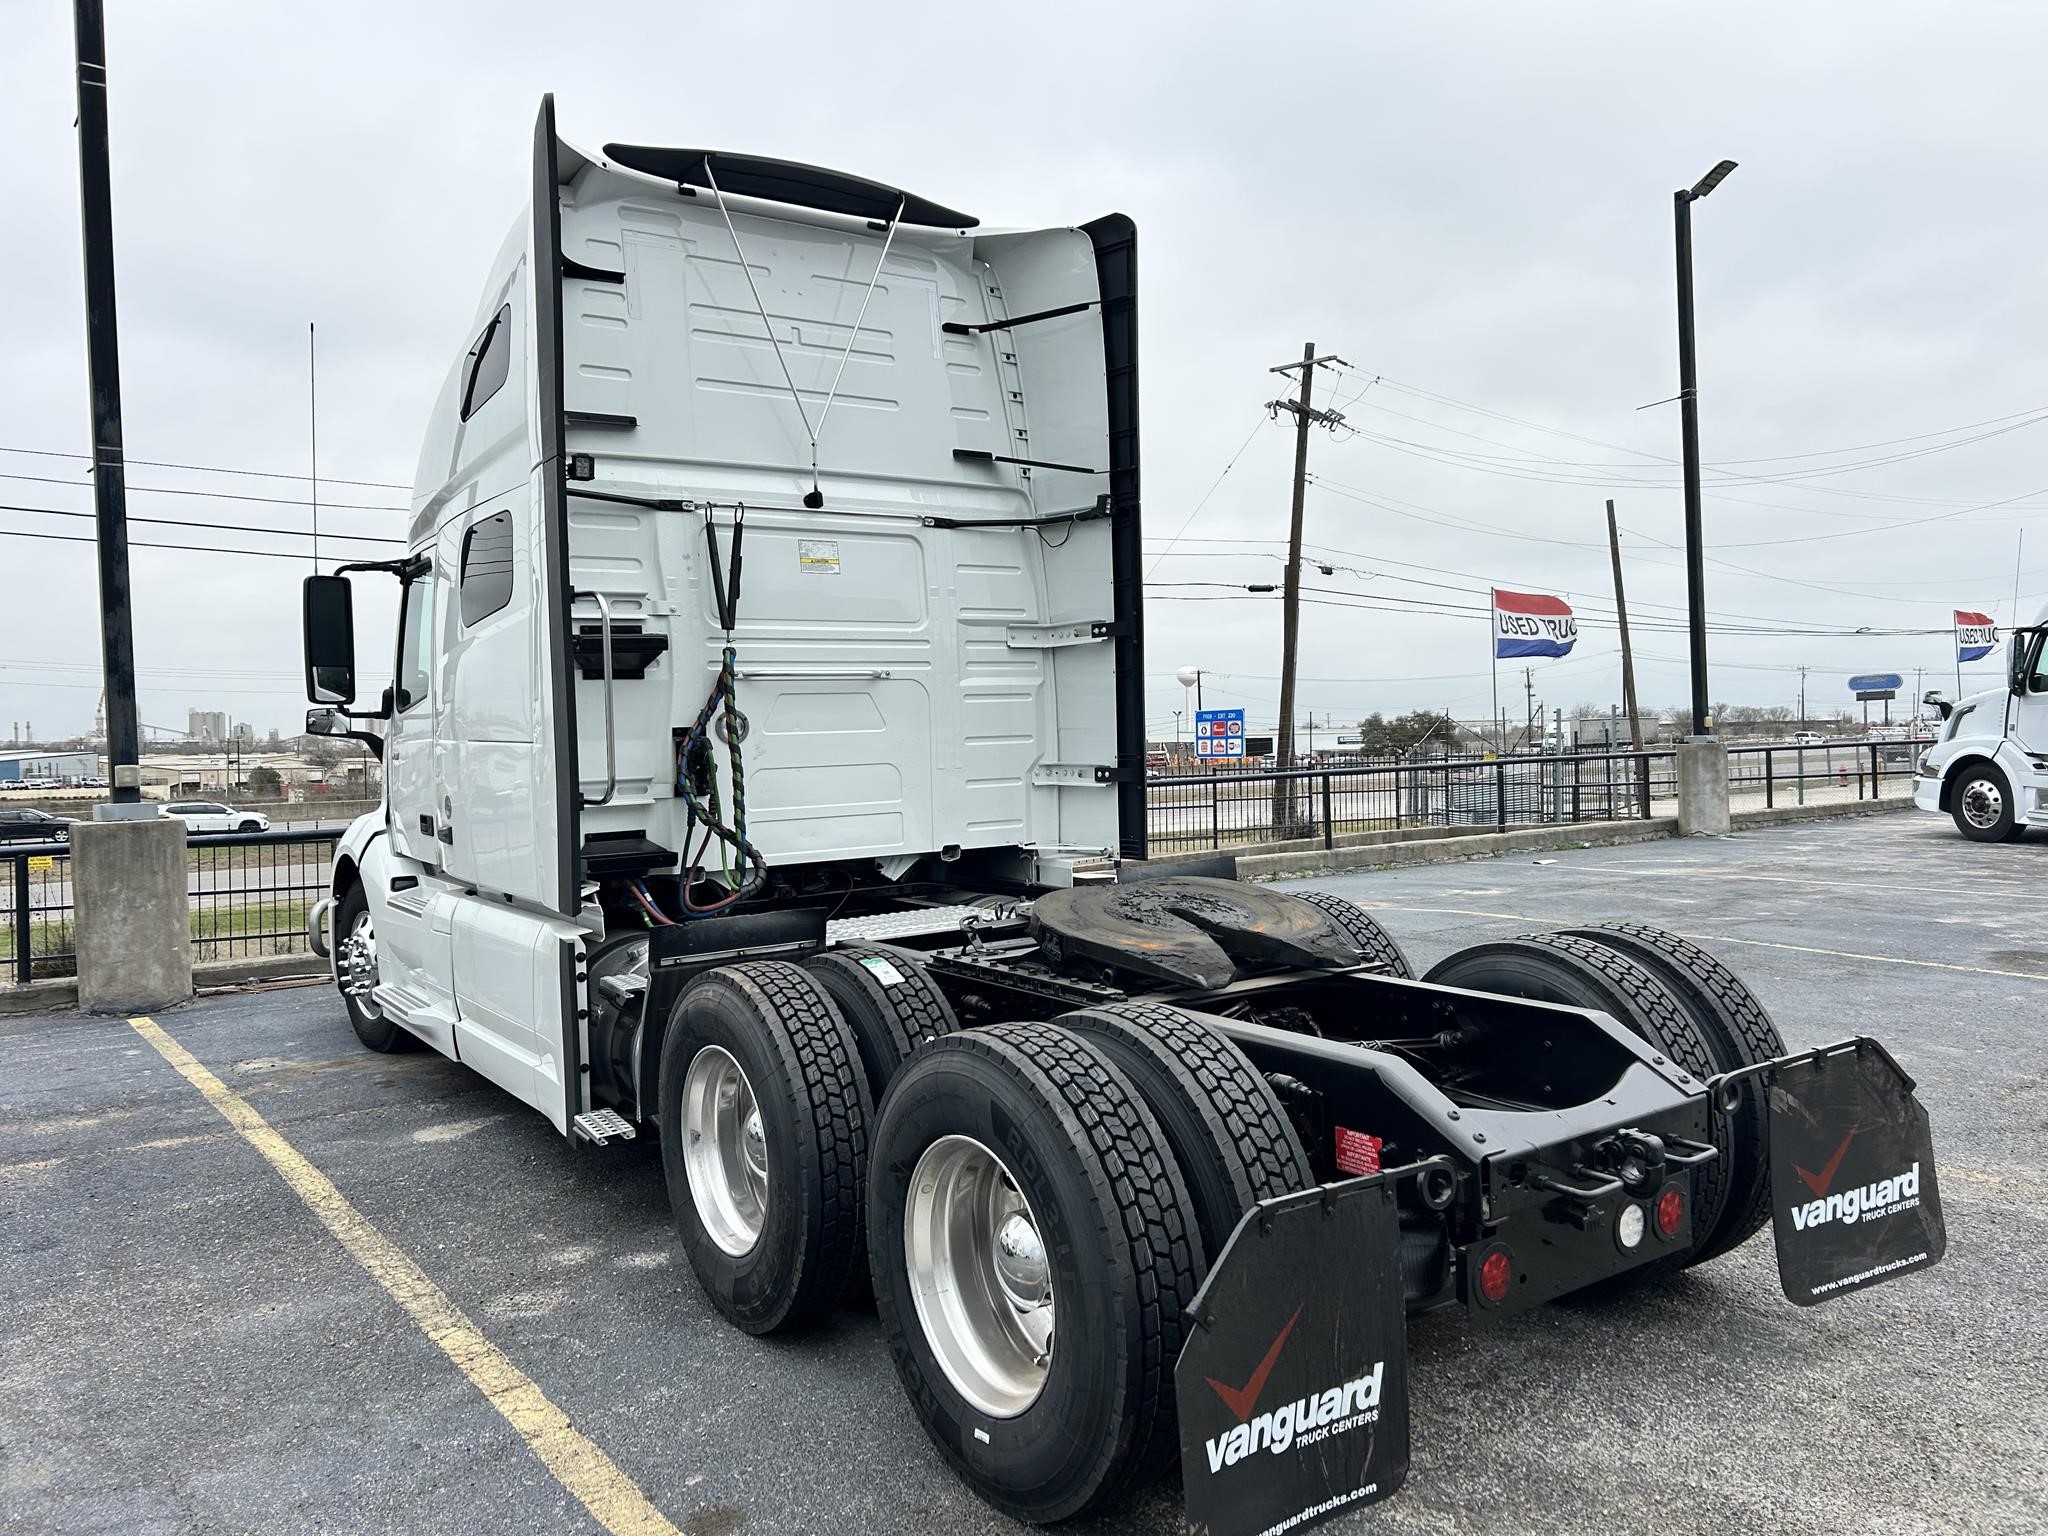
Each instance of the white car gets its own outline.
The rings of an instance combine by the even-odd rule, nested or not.
[[[1821,746],[1826,744],[1826,738],[1819,733],[1810,731],[1795,732],[1790,739],[1791,744],[1795,746]]]
[[[269,820],[263,813],[247,810],[237,810],[218,802],[185,800],[165,803],[159,810],[160,817],[184,821],[190,833],[260,832],[270,830]]]

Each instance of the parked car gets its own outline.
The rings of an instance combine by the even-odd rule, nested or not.
[[[75,781],[78,788],[90,788],[101,789],[109,787],[108,780],[102,776],[93,775],[81,777]]]
[[[1801,731],[1793,734],[1790,740],[1793,746],[1821,746],[1826,744],[1826,738],[1819,733],[1811,731]]]
[[[0,808],[0,842],[29,842],[68,841],[69,829],[75,819],[51,815],[35,808]]]
[[[185,800],[165,803],[158,812],[161,817],[184,821],[190,833],[250,832],[267,831],[270,826],[267,816],[260,812],[234,809],[219,802]]]

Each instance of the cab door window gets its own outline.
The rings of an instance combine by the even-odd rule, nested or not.
[[[401,621],[394,704],[397,712],[404,713],[425,700],[429,695],[433,636],[432,617],[435,581],[431,573],[406,585]]]

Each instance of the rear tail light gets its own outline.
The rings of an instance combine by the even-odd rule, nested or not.
[[[1511,1254],[1505,1246],[1495,1246],[1484,1253],[1477,1263],[1475,1293],[1482,1303],[1491,1307],[1498,1307],[1504,1302],[1512,1287],[1514,1275],[1514,1266]]]
[[[1677,1184],[1668,1185],[1658,1196],[1654,1208],[1654,1226],[1660,1238],[1666,1241],[1675,1240],[1683,1230],[1686,1215],[1684,1193]]]

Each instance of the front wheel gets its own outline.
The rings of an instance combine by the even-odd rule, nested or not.
[[[1951,810],[1956,827],[1966,839],[1982,842],[2015,841],[2023,831],[2016,818],[2011,791],[2004,774],[1993,765],[1986,763],[1967,769],[1954,785],[1951,796]]]
[[[335,922],[335,967],[338,985],[356,1035],[367,1048],[380,1053],[391,1054],[417,1049],[418,1038],[384,1015],[372,996],[379,979],[375,925],[362,884],[352,886],[338,905]]]
[[[264,830],[261,824],[254,820],[244,820],[239,823],[237,830],[243,833],[251,833]]]

